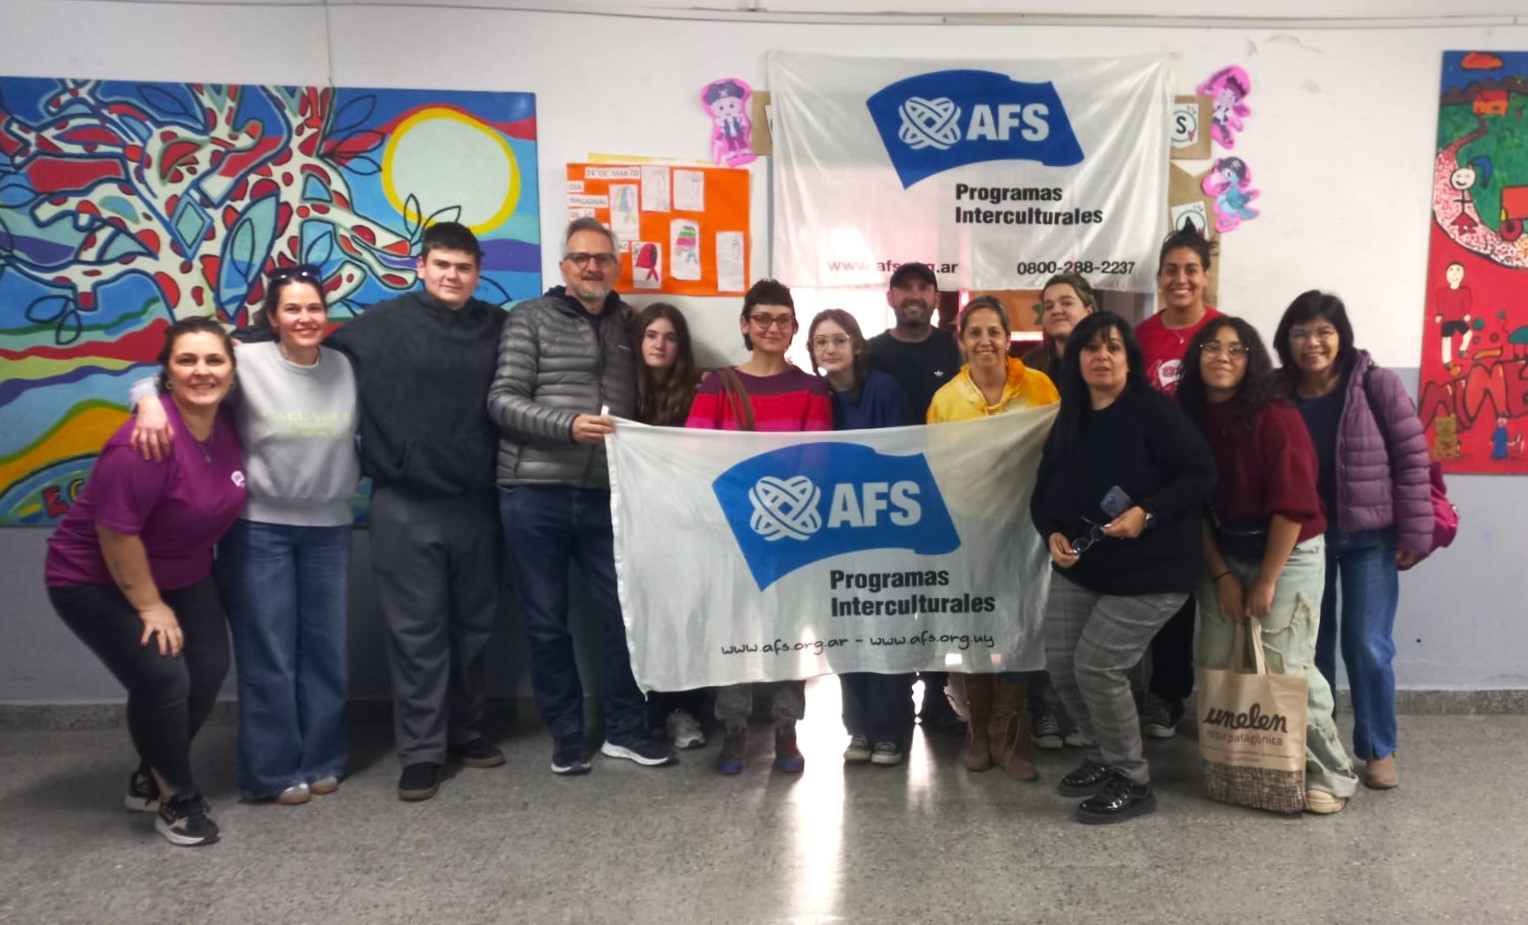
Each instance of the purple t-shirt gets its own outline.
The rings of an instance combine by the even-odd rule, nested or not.
[[[220,409],[210,440],[204,446],[193,437],[169,395],[160,396],[175,435],[171,458],[159,463],[146,461],[128,444],[134,423],[128,420],[105,444],[79,497],[50,538],[45,563],[45,582],[51,587],[85,584],[114,585],[95,534],[97,525],[117,533],[140,537],[146,550],[153,579],[158,589],[171,590],[191,586],[211,573],[213,544],[235,522],[246,501],[244,466],[241,443],[228,409]]]

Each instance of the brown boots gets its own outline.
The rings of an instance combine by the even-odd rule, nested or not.
[[[1007,681],[998,676],[991,676],[994,689],[989,726],[989,748],[991,760],[1018,781],[1037,781],[1040,775],[1030,760],[1030,720],[1026,701],[1028,684],[1021,682]]]
[[[1007,681],[993,674],[969,674],[961,677],[970,714],[962,762],[968,771],[979,772],[989,770],[995,765],[1002,768],[1012,777],[1021,781],[1035,781],[1040,776],[1029,759],[1029,720],[1026,703],[1027,684]]]
[[[981,674],[950,675],[951,679],[963,682],[965,698],[969,709],[965,747],[962,752],[962,762],[966,769],[973,772],[982,772],[993,768],[989,728],[993,705],[994,691],[992,683],[994,676]]]

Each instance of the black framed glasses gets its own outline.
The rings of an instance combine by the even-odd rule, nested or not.
[[[564,260],[572,263],[577,267],[582,268],[592,262],[601,269],[607,269],[617,264],[619,259],[612,253],[591,253],[575,252],[565,255]]]
[[[1079,556],[1106,537],[1103,532],[1104,524],[1100,524],[1085,518],[1084,519],[1090,526],[1088,534],[1083,537],[1074,538],[1070,543],[1072,553]]]
[[[319,267],[311,264],[299,264],[292,266],[280,267],[269,272],[268,279],[274,285],[279,285],[293,279],[299,279],[318,283],[322,281],[322,272]]]

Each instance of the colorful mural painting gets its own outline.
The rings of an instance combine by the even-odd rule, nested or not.
[[[486,250],[478,298],[501,305],[541,294],[534,96],[529,94],[123,82],[0,77],[0,363],[0,524],[55,523],[76,495],[99,447],[125,418],[127,390],[158,354],[165,326],[177,318],[200,313],[241,325],[263,297],[263,274],[278,266],[309,262],[322,268],[333,320],[344,321],[372,303],[414,288],[416,243],[429,222],[455,219],[473,228]]]
[[[1447,52],[1444,59],[1437,153],[1433,173],[1433,206],[1418,406],[1435,456],[1447,471],[1465,473],[1528,473],[1528,265],[1528,84],[1528,53]]]

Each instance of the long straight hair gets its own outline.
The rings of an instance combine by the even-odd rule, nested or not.
[[[1143,353],[1130,323],[1118,314],[1104,311],[1091,314],[1079,321],[1068,340],[1062,363],[1055,380],[1060,396],[1058,415],[1048,439],[1053,458],[1059,463],[1069,458],[1078,446],[1084,422],[1093,414],[1090,391],[1082,373],[1080,355],[1085,347],[1108,336],[1112,332],[1118,335],[1124,346],[1127,365],[1127,381],[1121,397],[1133,392],[1149,391],[1151,386],[1146,376]]]
[[[637,421],[660,426],[678,426],[684,423],[694,399],[699,373],[693,353],[692,343],[686,320],[678,308],[666,302],[653,302],[639,311],[632,322],[632,340],[638,353],[637,372]],[[642,344],[647,328],[659,318],[667,319],[674,327],[676,338],[676,361],[661,380],[641,357]]]
[[[1274,383],[1272,360],[1255,327],[1239,317],[1221,316],[1209,321],[1193,338],[1187,348],[1176,395],[1178,402],[1190,419],[1203,430],[1208,397],[1201,366],[1204,344],[1214,340],[1221,329],[1231,327],[1247,350],[1245,374],[1230,400],[1237,429],[1248,431],[1254,430],[1257,417],[1270,401]]]

